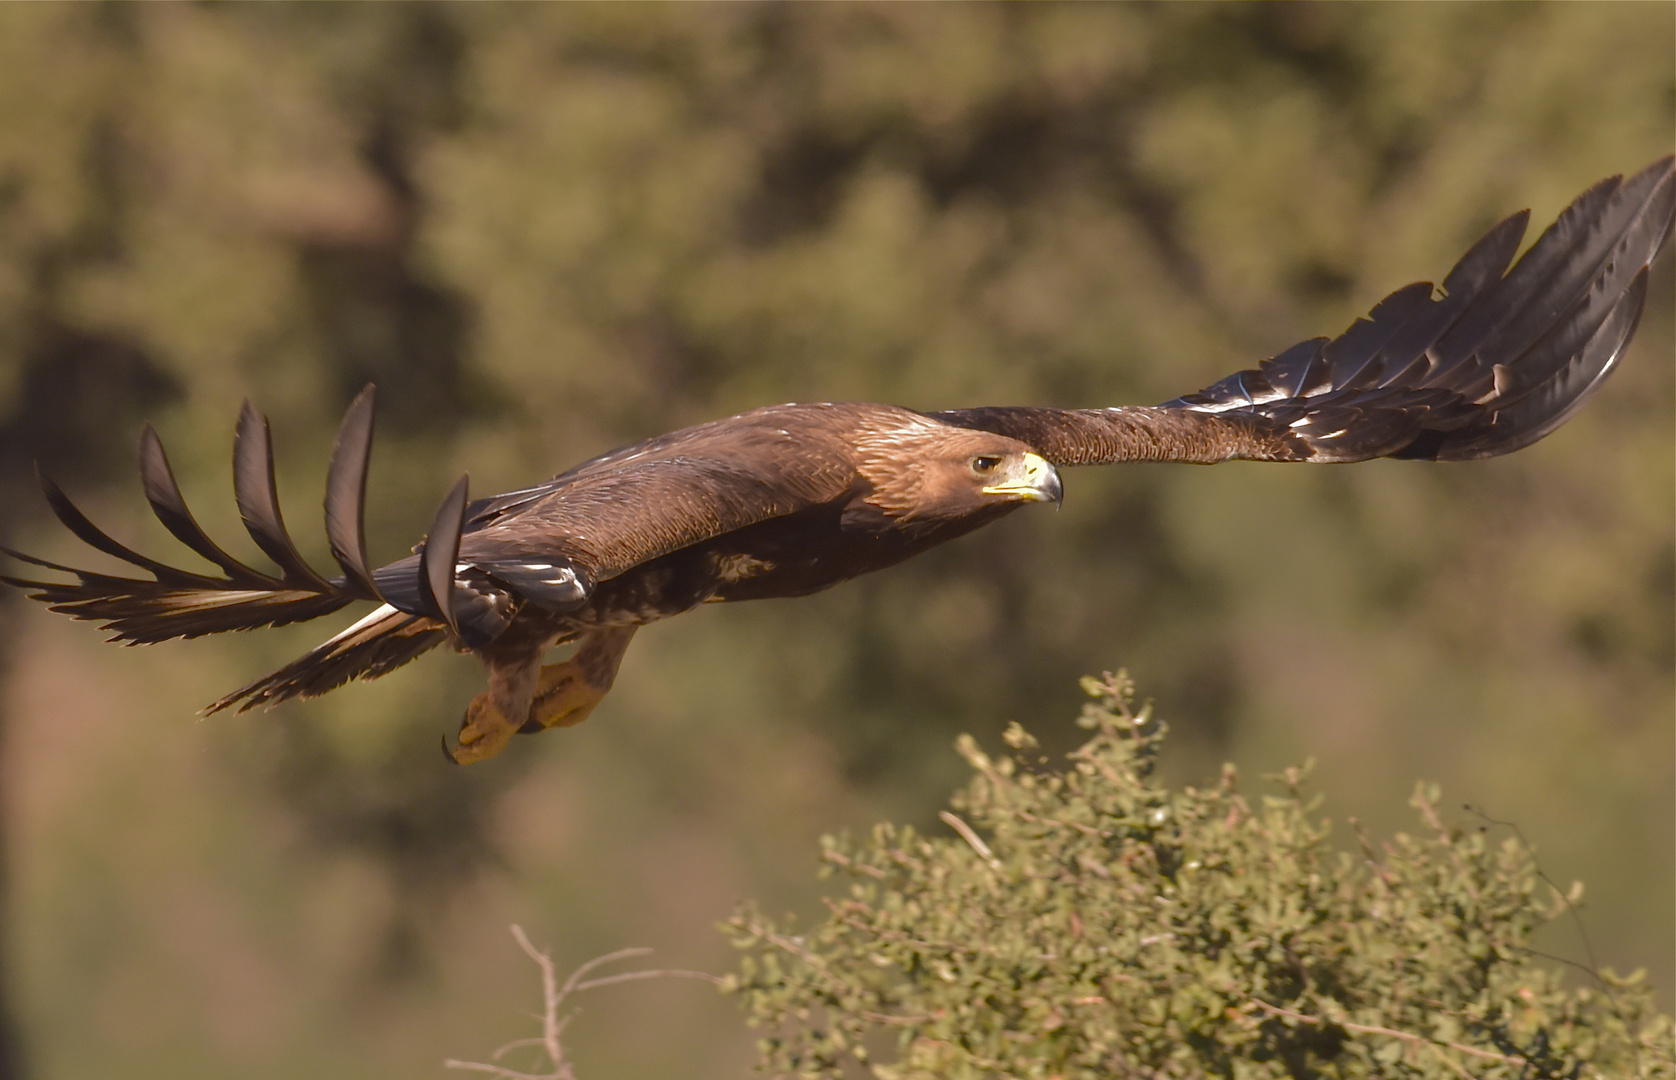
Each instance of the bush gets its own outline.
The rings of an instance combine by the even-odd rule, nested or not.
[[[958,747],[977,774],[943,817],[955,836],[926,837],[905,826],[879,825],[867,839],[827,838],[822,868],[851,882],[820,925],[797,936],[747,906],[729,922],[729,933],[746,954],[729,985],[769,1037],[760,1042],[766,1070],[803,1077],[839,1076],[860,1067],[886,1080],[981,1077],[1671,1077],[1673,1031],[1638,978],[1599,973],[1575,988],[1529,947],[1534,931],[1576,903],[1551,886],[1520,839],[1441,824],[1436,789],[1421,784],[1413,800],[1423,828],[1376,846],[1362,835],[1357,854],[1338,850],[1301,787],[1307,768],[1274,777],[1283,793],[1253,802],[1239,791],[1232,767],[1212,789],[1167,790],[1150,776],[1166,727],[1132,705],[1132,687],[1122,675],[1085,683],[1093,699],[1079,721],[1093,736],[1056,772],[1016,724],[1006,735],[1012,755],[993,760],[966,737]]]

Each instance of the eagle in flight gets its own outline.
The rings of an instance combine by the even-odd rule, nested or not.
[[[371,386],[351,403],[337,436],[325,493],[325,528],[340,575],[325,577],[303,560],[280,518],[268,422],[246,403],[237,425],[233,481],[242,522],[279,574],[250,568],[209,539],[188,510],[156,433],[142,431],[139,464],[146,498],[166,529],[219,570],[220,576],[178,569],[133,551],[95,527],[48,478],[40,481],[55,516],[85,544],[149,573],[150,579],[76,569],[8,550],[12,558],[68,577],[54,582],[0,577],[68,616],[101,622],[118,642],[146,643],[316,619],[360,600],[378,604],[370,613],[294,662],[216,701],[207,712],[279,703],[384,674],[443,643],[481,657],[489,686],[467,709],[451,759],[471,763],[496,755],[514,734],[580,723],[604,698],[637,627],[713,602],[806,595],[895,564],[1034,503],[1061,501],[1060,467],[1135,461],[1355,462],[1380,457],[1450,461],[1509,454],[1551,433],[1597,390],[1623,354],[1643,310],[1650,265],[1671,235],[1676,177],[1668,157],[1627,179],[1607,178],[1578,197],[1516,263],[1529,212],[1509,216],[1468,250],[1441,284],[1415,283],[1394,292],[1337,338],[1305,340],[1204,390],[1152,407],[1085,408],[991,407],[928,413],[875,403],[778,404],[658,436],[600,455],[533,487],[470,502],[464,477],[442,502],[427,537],[407,558],[373,569],[364,546],[363,509],[374,414]],[[572,641],[579,646],[567,662],[542,665],[549,649]]]

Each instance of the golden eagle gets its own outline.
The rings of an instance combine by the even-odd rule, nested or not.
[[[245,526],[280,574],[259,572],[221,550],[191,517],[154,430],[143,429],[139,458],[145,494],[161,523],[223,576],[184,571],[134,552],[97,529],[48,478],[41,482],[54,514],[83,542],[151,574],[151,580],[74,569],[10,551],[12,557],[74,578],[56,583],[3,577],[60,613],[101,622],[117,642],[143,643],[315,619],[362,599],[380,606],[295,662],[226,696],[207,710],[268,705],[381,675],[444,643],[478,654],[488,668],[489,689],[469,705],[452,759],[469,763],[495,755],[514,733],[580,723],[606,694],[636,628],[709,602],[806,595],[888,566],[996,520],[1028,503],[1061,500],[1059,467],[1133,461],[1213,463],[1229,460],[1350,462],[1382,457],[1461,461],[1513,452],[1552,432],[1599,387],[1623,353],[1643,308],[1650,265],[1671,235],[1676,177],[1669,157],[1628,179],[1607,178],[1578,197],[1511,268],[1529,212],[1501,221],[1463,256],[1437,289],[1425,282],[1398,289],[1336,339],[1309,339],[1206,389],[1157,406],[1080,409],[997,407],[927,413],[876,403],[773,405],[615,449],[530,488],[469,502],[464,477],[443,501],[427,538],[409,557],[373,570],[366,555],[362,520],[374,405],[370,386],[350,406],[337,436],[325,497],[326,530],[341,576],[324,577],[301,558],[280,517],[267,421],[246,403],[238,424],[234,456],[236,500]],[[542,666],[546,652],[565,641],[580,645],[568,662]]]

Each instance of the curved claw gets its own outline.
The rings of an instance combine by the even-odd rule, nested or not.
[[[502,716],[489,693],[484,693],[472,701],[463,717],[457,743],[454,747],[449,748],[445,737],[444,742],[445,752],[454,764],[469,765],[494,757],[504,750],[514,732],[513,725]]]

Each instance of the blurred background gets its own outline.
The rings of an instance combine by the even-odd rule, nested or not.
[[[273,417],[282,494],[300,543],[328,564],[316,509],[336,420],[362,383],[381,387],[368,531],[375,557],[405,553],[461,470],[480,494],[525,485],[617,444],[772,401],[864,398],[915,406],[1153,403],[1196,388],[1310,335],[1336,333],[1394,287],[1440,276],[1486,227],[1525,206],[1539,228],[1591,182],[1670,152],[1676,115],[1670,4],[1372,5],[157,5],[0,6],[0,542],[63,561],[93,560],[48,519],[29,472],[37,457],[113,534],[157,556],[181,551],[147,515],[133,469],[139,424],[156,422],[201,522],[241,552],[227,471],[233,420],[246,395]],[[1063,512],[1030,512],[902,567],[807,600],[709,607],[642,632],[595,719],[463,770],[436,751],[481,683],[473,660],[437,654],[386,679],[266,713],[196,719],[202,704],[287,660],[348,621],[129,651],[9,593],[0,598],[2,1028],[10,1076],[421,1078],[533,1030],[537,975],[506,932],[516,920],[566,968],[624,945],[654,947],[653,963],[723,972],[733,961],[713,927],[742,898],[817,917],[816,837],[889,818],[926,827],[965,771],[949,744],[1021,720],[1058,748],[1074,744],[1079,674],[1126,665],[1175,728],[1166,768],[1183,783],[1235,761],[1248,779],[1313,754],[1327,813],[1382,831],[1409,827],[1416,778],[1520,827],[1555,880],[1588,882],[1585,922],[1596,962],[1649,970],[1669,1009],[1673,982],[1673,592],[1672,272],[1664,257],[1634,349],[1592,406],[1542,444],[1476,465],[1127,467],[1070,472]],[[732,1005],[701,983],[660,981],[599,990],[568,1034],[582,1078],[742,1076],[753,1052]],[[1570,928],[1548,938],[1554,953],[1587,962],[1588,948]]]

